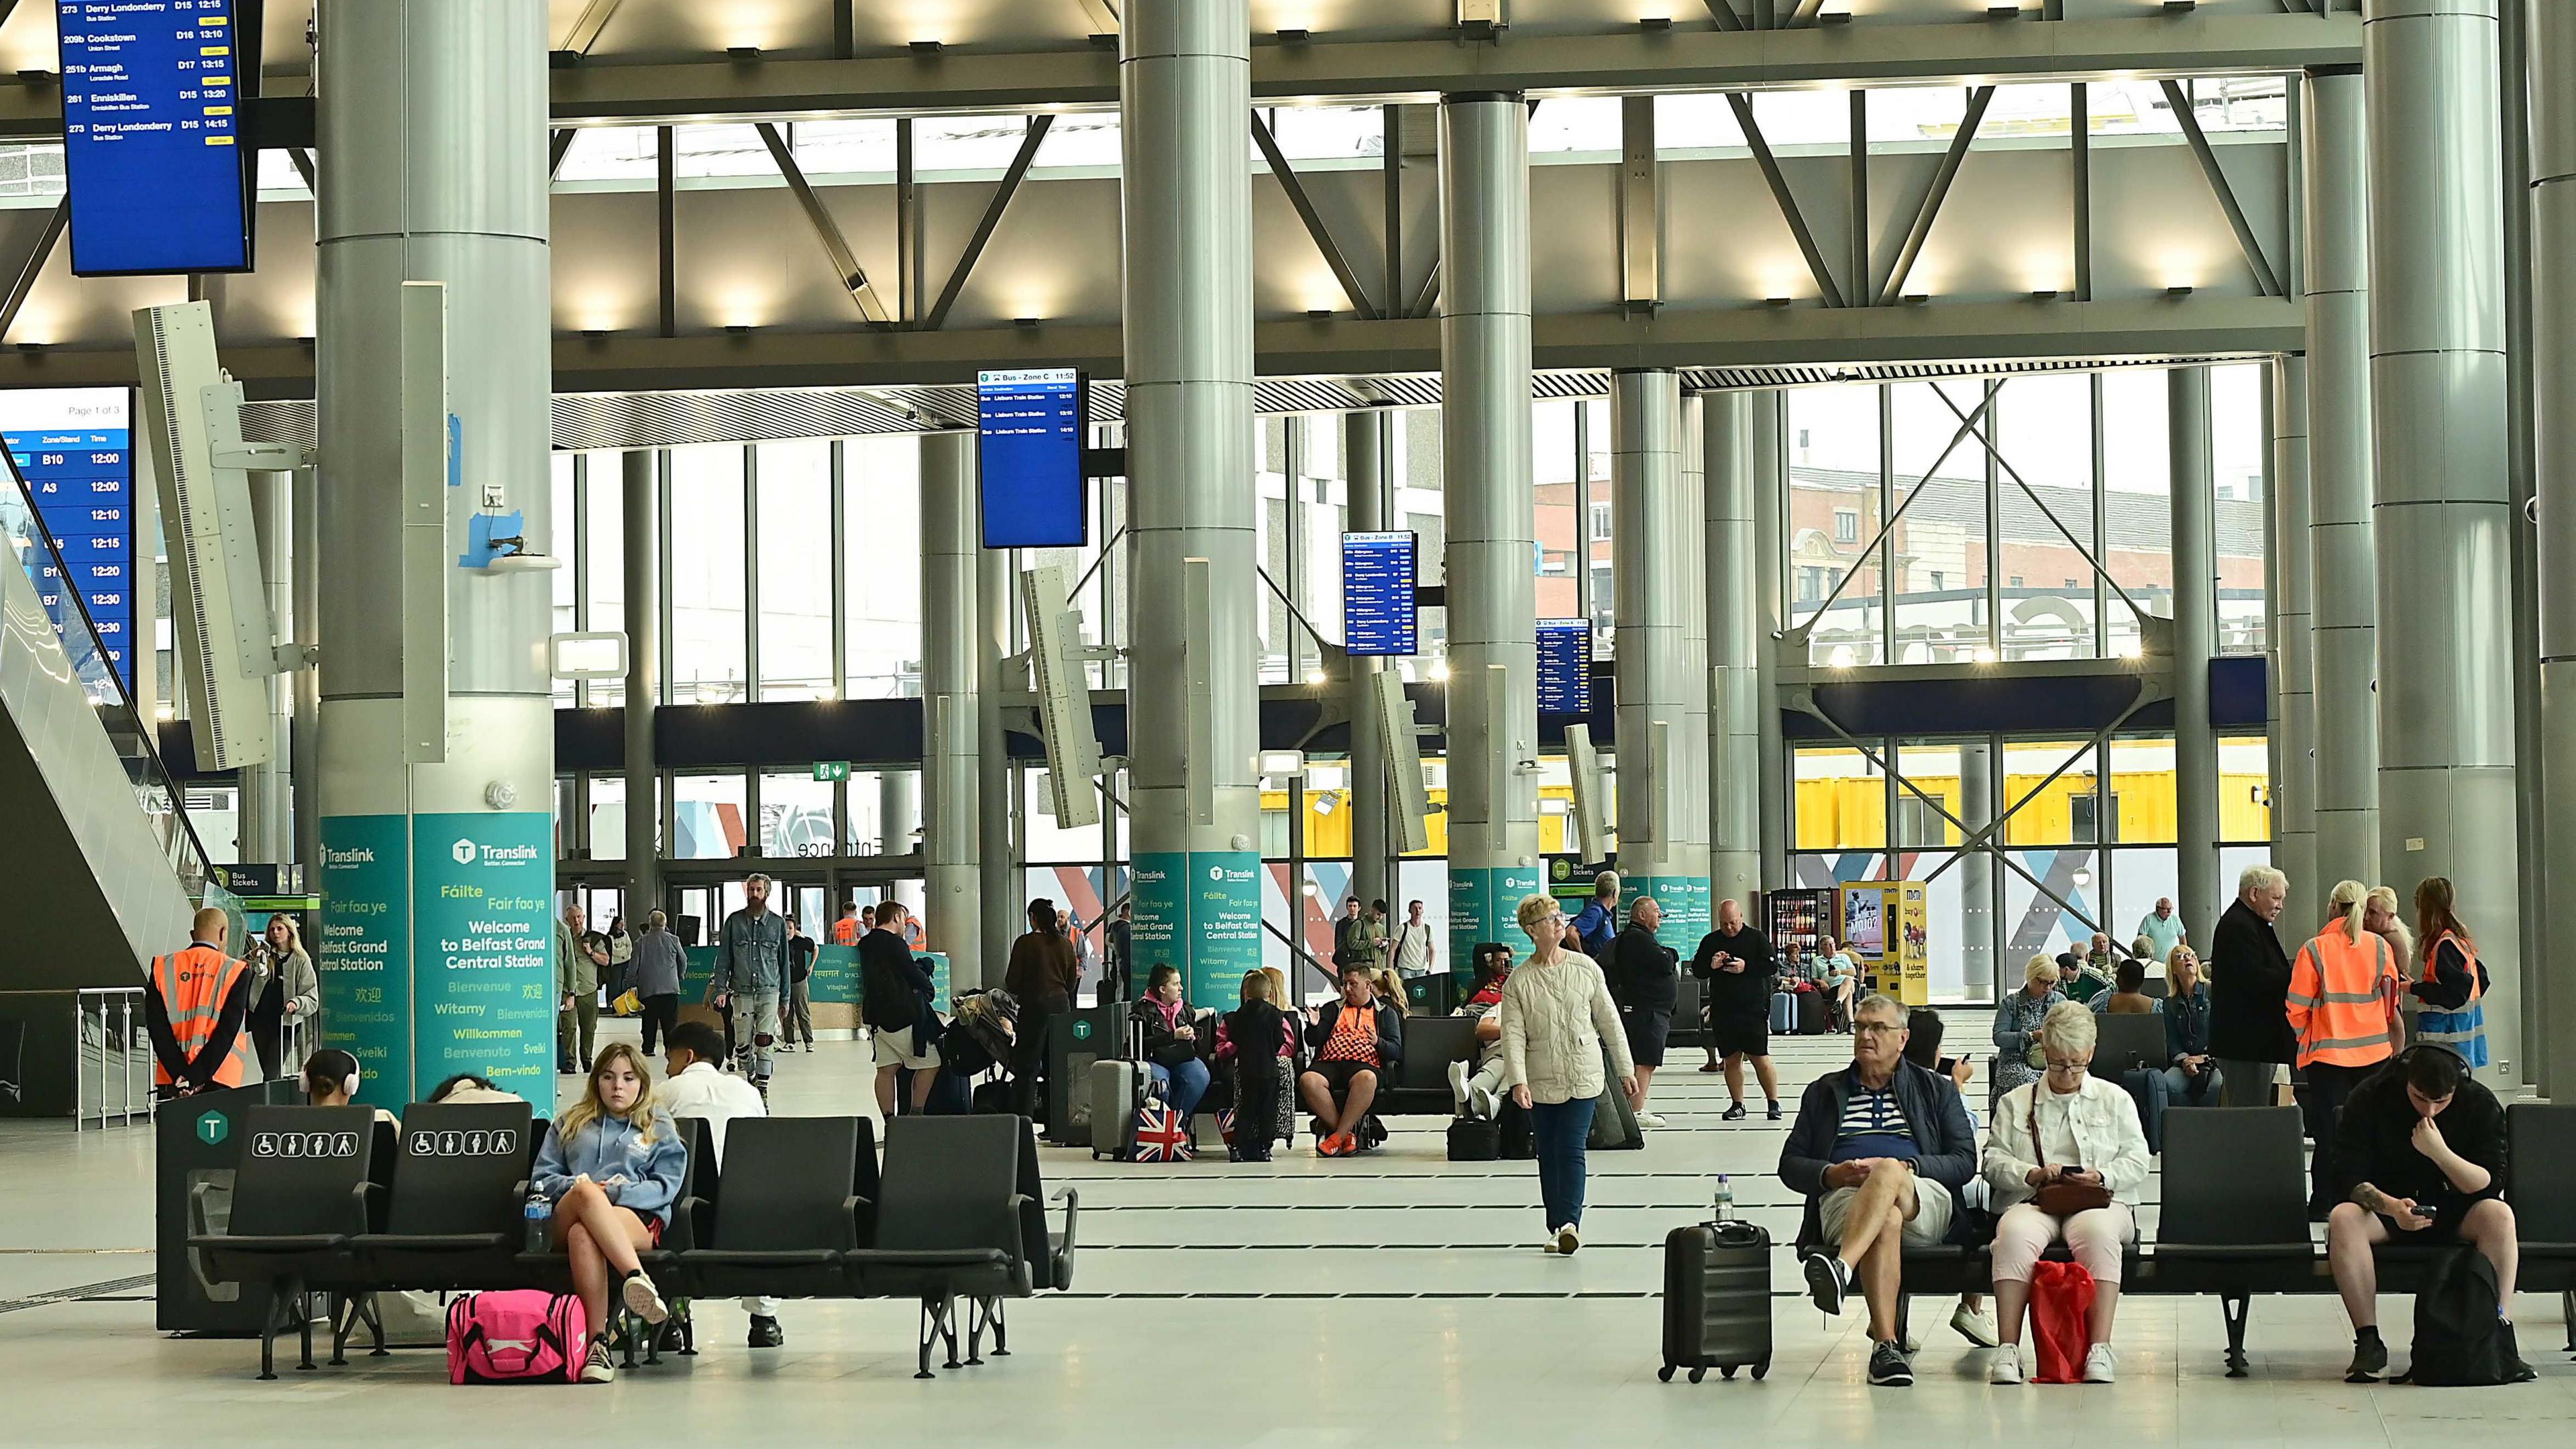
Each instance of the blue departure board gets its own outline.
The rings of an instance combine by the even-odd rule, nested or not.
[[[0,397],[0,446],[6,446],[34,501],[38,516],[62,557],[62,569],[40,554],[27,562],[49,616],[78,654],[81,624],[72,599],[86,608],[113,667],[131,697],[135,666],[135,537],[128,394],[123,389],[30,391]]]
[[[1573,716],[1589,713],[1592,636],[1590,621],[1579,618],[1537,620],[1537,704],[1540,715]]]
[[[1342,538],[1343,614],[1346,652],[1355,656],[1405,657],[1418,653],[1418,612],[1417,608],[1418,536],[1410,531],[1347,531]]]
[[[253,199],[247,185],[251,151],[240,143],[241,78],[258,74],[243,47],[256,47],[257,37],[236,36],[234,0],[57,0],[72,268],[81,276],[241,271],[250,269]]]
[[[982,544],[988,548],[1080,546],[1087,541],[1087,509],[1082,454],[1086,385],[1078,369],[982,370],[977,379]]]

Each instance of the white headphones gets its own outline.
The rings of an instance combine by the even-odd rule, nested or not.
[[[354,1098],[359,1089],[362,1074],[354,1072],[344,1078],[342,1083],[344,1095]]]

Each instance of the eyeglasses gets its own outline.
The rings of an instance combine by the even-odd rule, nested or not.
[[[2089,1067],[2089,1059],[2060,1059],[2052,1057],[2047,1060],[2047,1068],[2050,1072],[2073,1073],[2082,1073]]]
[[[1906,1029],[1902,1025],[1870,1021],[1858,1021],[1853,1024],[1854,1035],[1889,1035],[1901,1032]]]

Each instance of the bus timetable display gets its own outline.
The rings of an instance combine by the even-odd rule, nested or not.
[[[129,697],[135,678],[133,583],[133,497],[126,393],[116,390],[93,393],[33,393],[0,405],[0,445],[6,445],[71,578],[66,580],[49,557],[29,560],[39,596],[57,630],[70,637],[82,629],[69,595],[76,590]]]
[[[1344,532],[1342,544],[1343,611],[1347,653],[1354,656],[1405,657],[1418,653],[1418,537],[1411,531]]]
[[[1537,704],[1540,715],[1577,716],[1590,712],[1591,622],[1582,618],[1537,620]]]
[[[239,144],[239,76],[255,76],[255,36],[236,36],[234,0],[57,0],[72,268],[78,276],[247,271],[251,266],[253,205],[249,149]]]
[[[1086,491],[1082,465],[1083,431],[1087,408],[1087,385],[1079,369],[984,370],[978,374],[979,470],[982,545],[987,548],[1077,547],[1087,542]]]

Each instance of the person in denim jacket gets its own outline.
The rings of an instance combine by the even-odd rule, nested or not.
[[[659,1244],[686,1166],[686,1149],[669,1114],[654,1104],[650,1069],[636,1048],[620,1041],[600,1050],[581,1100],[555,1120],[533,1169],[532,1190],[553,1203],[552,1236],[567,1256],[592,1335],[582,1380],[601,1384],[614,1378],[605,1339],[612,1272],[624,1306],[653,1326],[664,1322],[669,1313],[653,1283],[641,1272],[638,1251]]]

